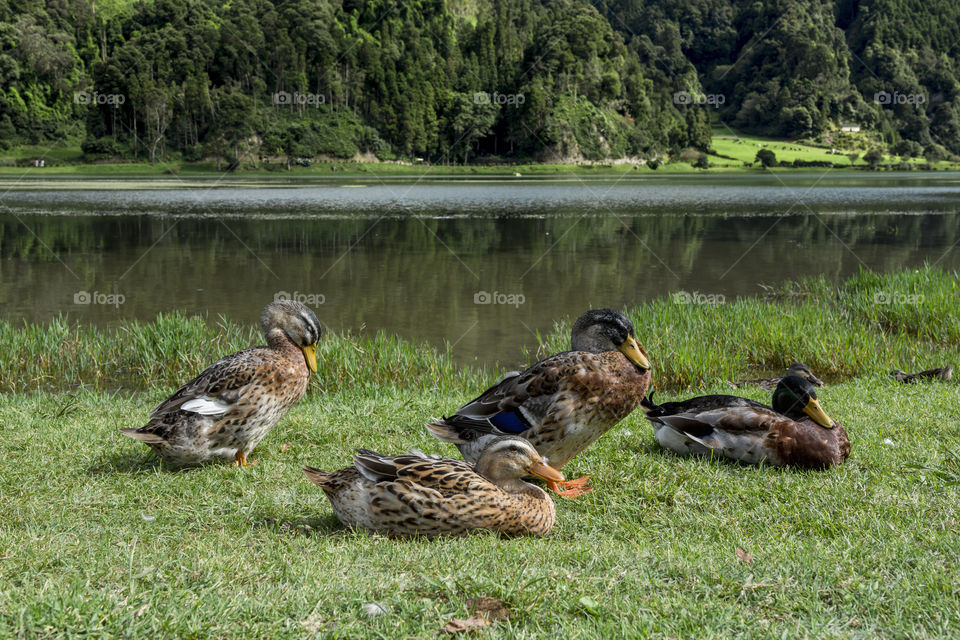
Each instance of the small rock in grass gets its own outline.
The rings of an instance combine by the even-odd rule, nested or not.
[[[363,613],[368,617],[372,617],[388,613],[386,607],[382,603],[374,602],[363,604],[362,609]]]

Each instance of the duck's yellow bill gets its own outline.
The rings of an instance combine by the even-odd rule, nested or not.
[[[618,348],[632,363],[641,368],[649,370],[651,366],[647,357],[641,352],[639,344],[633,336],[628,336],[627,340],[622,343]]]
[[[529,466],[526,470],[528,473],[549,482],[555,482],[553,483],[563,482],[565,479],[564,475],[560,472],[546,464],[541,462],[535,462]]]
[[[302,347],[301,347],[307,364],[312,373],[317,371],[317,364],[316,353],[317,345],[315,342],[314,344]]]
[[[819,425],[826,428],[833,428],[835,423],[825,412],[817,399],[811,398],[807,404],[802,410],[808,415]]]

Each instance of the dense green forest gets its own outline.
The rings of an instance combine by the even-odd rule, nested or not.
[[[818,138],[847,123],[859,124],[896,154],[937,159],[960,153],[960,2],[943,0],[615,0],[594,4],[586,0],[143,0],[0,0],[0,146],[80,142],[88,159],[119,157],[143,160],[216,158],[226,164],[284,158],[288,163],[317,156],[420,159],[431,162],[467,162],[497,157],[559,161],[629,157],[654,158],[687,148],[708,149],[712,124],[725,123],[744,132],[790,138]]]

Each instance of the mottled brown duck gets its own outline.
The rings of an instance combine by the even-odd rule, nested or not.
[[[734,388],[738,388],[747,385],[756,386],[769,391],[773,391],[782,380],[788,376],[793,376],[805,379],[817,386],[822,386],[823,382],[816,376],[812,372],[809,366],[801,362],[794,362],[788,367],[786,376],[780,377],[758,378],[745,380],[740,382],[731,383]]]
[[[247,465],[247,457],[262,439],[305,394],[311,373],[316,371],[316,349],[322,328],[315,314],[299,301],[281,300],[269,304],[261,315],[260,324],[268,345],[249,348],[229,355],[216,362],[179,389],[154,409],[147,424],[139,428],[120,429],[122,433],[147,444],[168,463],[175,466],[192,466],[214,461],[233,461],[240,466]]]
[[[526,439],[558,470],[632,412],[645,396],[651,379],[651,366],[647,354],[637,341],[633,325],[624,314],[608,309],[593,309],[583,314],[572,326],[571,349],[549,357],[518,374],[510,375],[459,409],[451,416],[427,424],[428,428],[437,438],[456,444],[465,460],[476,462],[488,439],[505,435],[519,435]],[[574,497],[589,490],[585,485],[589,477],[563,483],[547,482],[550,488],[567,497]]]
[[[560,482],[564,477],[546,462],[527,441],[516,437],[499,437],[489,441],[475,466],[457,459],[445,459],[416,452],[398,456],[386,456],[367,450],[358,450],[352,466],[331,473],[305,466],[306,477],[323,489],[340,521],[345,525],[398,537],[413,536],[460,535],[482,530],[491,530],[507,535],[526,535],[543,536],[551,530],[555,519],[555,506],[545,490],[523,481],[526,476],[535,476],[551,482]]]

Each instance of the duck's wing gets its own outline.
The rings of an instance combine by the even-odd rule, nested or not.
[[[773,424],[788,419],[771,408],[757,404],[757,406],[731,406],[659,416],[657,420],[676,429],[699,436],[718,430],[734,433],[745,432],[767,432]]]
[[[666,403],[658,407],[663,413],[659,415],[648,412],[647,417],[653,423],[656,439],[663,447],[683,455],[717,453],[726,457],[753,464],[770,458],[771,453],[766,438],[772,432],[781,428],[791,420],[765,405],[743,398],[732,396],[705,396],[678,403]]]
[[[370,504],[372,513],[382,529],[388,532],[401,535],[421,534],[426,535],[457,534],[480,528],[495,528],[502,518],[509,498],[505,492],[475,472],[471,465],[459,460],[440,458],[415,453],[401,456],[383,456],[370,451],[362,450],[355,456],[354,463],[361,474],[376,482]]]
[[[253,383],[271,375],[270,368],[276,364],[269,356],[270,350],[263,347],[253,347],[227,356],[211,365],[196,377],[183,385],[170,396],[155,407],[151,414],[151,421],[178,411],[183,411],[218,418],[229,412],[244,395],[244,391]]]
[[[585,374],[598,367],[598,355],[586,352],[569,351],[557,354],[539,362],[520,374],[508,376],[459,409],[455,414],[436,423],[454,431],[460,437],[469,440],[481,434],[508,435],[522,435],[528,430],[541,424],[552,409],[557,395],[571,379]]]

